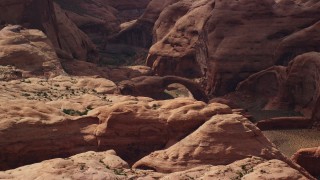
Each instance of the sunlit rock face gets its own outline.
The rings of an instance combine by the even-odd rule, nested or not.
[[[0,30],[0,65],[2,70],[0,72],[3,80],[19,79],[25,77],[37,76],[48,77],[46,78],[57,76],[65,73],[61,65],[51,42],[46,35],[42,32],[38,30],[34,29],[26,29],[21,26],[17,25],[9,25]]]

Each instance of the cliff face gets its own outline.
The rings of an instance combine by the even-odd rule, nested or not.
[[[136,20],[136,21],[120,31],[120,32],[111,38],[111,42],[115,42],[120,43],[127,44],[140,47],[148,48],[152,45],[153,41],[153,28],[155,23],[159,17],[161,12],[168,6],[176,2],[178,2],[178,0],[152,0],[147,7],[145,11],[141,17]]]
[[[138,19],[144,12],[146,8],[151,0],[134,0],[136,1],[120,0],[116,1],[112,0],[99,0],[106,3],[104,4],[107,4],[113,7],[118,10],[118,14],[117,15],[118,19],[122,22],[130,21],[136,19]]]
[[[319,1],[281,1],[265,0],[261,1],[247,0],[236,1],[226,0],[222,1],[208,0],[195,1],[187,0],[183,0],[164,8],[155,24],[153,31],[155,44],[151,47],[147,61],[148,65],[152,67],[157,74],[162,75],[173,74],[190,77],[203,77],[204,84],[207,88],[208,92],[214,95],[222,95],[234,90],[237,84],[252,74],[267,68],[275,64],[287,64],[289,59],[299,54],[290,54],[291,50],[302,53],[314,50],[317,39],[312,39],[309,35],[299,40],[292,40],[300,36],[296,32],[301,31],[305,31],[320,19],[319,9],[320,5]],[[300,41],[307,42],[300,46]],[[293,37],[290,39],[285,37]]]
[[[74,26],[70,23],[72,23],[68,18],[64,16],[63,12],[59,12],[59,9],[55,8],[52,0],[5,0],[0,2],[0,12],[1,10],[0,18],[1,24],[18,24],[28,28],[38,29],[44,32],[48,37],[51,41],[55,48],[65,51],[70,54],[75,58],[80,59],[88,59],[88,58],[92,60],[96,59],[95,48],[87,37]],[[65,39],[68,34],[73,34],[74,38]],[[82,43],[73,43],[74,40],[81,42]],[[58,10],[58,13],[55,11]]]

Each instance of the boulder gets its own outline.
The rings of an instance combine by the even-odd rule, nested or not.
[[[291,159],[302,167],[306,170],[311,174],[316,177],[320,177],[320,147],[316,147],[314,148],[309,148],[301,149],[293,155]]]

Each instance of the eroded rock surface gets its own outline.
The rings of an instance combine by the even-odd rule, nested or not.
[[[66,77],[60,76],[50,80],[34,78],[5,82],[1,82],[0,88],[2,93],[0,109],[1,113],[0,131],[1,169],[6,169],[57,157],[64,157],[91,150],[100,150],[115,149],[124,159],[133,161],[157,149],[178,141],[197,128],[212,116],[216,114],[232,113],[230,108],[221,104],[208,104],[188,98],[162,101],[155,101],[149,98],[113,95],[117,86],[112,82],[102,78],[94,78]]]
[[[93,51],[94,47],[90,46],[90,43],[83,33],[80,32],[64,14],[60,12],[56,12],[57,9],[55,8],[52,0],[17,0],[13,1],[9,0],[5,0],[0,2],[0,9],[1,13],[0,18],[1,24],[18,24],[24,27],[33,29],[37,29],[43,31],[48,37],[56,49],[59,49],[65,51],[70,54],[75,58],[82,59],[88,59],[93,60],[97,58],[96,56],[97,54]],[[70,33],[74,38],[69,37]],[[58,13],[59,17],[55,14]]]
[[[320,55],[318,52],[310,52],[298,56],[289,63],[288,67],[280,66],[272,67],[250,76],[249,78],[239,84],[235,93],[232,93],[226,97],[233,100],[233,102],[238,103],[239,105],[249,109],[252,108],[267,110],[287,110],[299,112],[307,119],[315,121],[318,121],[318,107],[317,103],[320,95],[319,85]]]
[[[218,115],[213,117],[190,135],[174,145],[164,150],[154,152],[135,163],[134,167],[137,167],[154,169],[160,172],[175,172],[188,169],[202,165],[208,164],[215,165],[226,165],[235,161],[254,156],[258,156],[267,159],[284,159],[284,157],[269,141],[269,140],[262,135],[261,131],[241,115],[230,114],[228,115]]]
[[[162,178],[164,180],[187,179],[203,179],[207,180],[212,179],[240,179],[242,180],[259,179],[305,179],[303,180],[309,179],[308,176],[305,176],[298,171],[292,168],[287,164],[279,160],[265,160],[261,158],[255,157],[251,157],[253,158],[249,158],[237,161],[231,164],[223,166],[222,165],[218,166],[206,165],[208,166],[202,166],[188,170],[180,172],[172,173]]]
[[[309,148],[301,149],[292,156],[292,160],[301,166],[305,169],[311,174],[316,177],[319,177],[320,175],[320,147],[317,147],[313,148]]]
[[[0,31],[0,66],[10,66],[15,67],[16,70],[12,69],[11,73],[15,78],[19,77],[42,76],[51,77],[59,75],[64,73],[64,72],[50,41],[45,34],[38,30],[34,29],[25,29],[20,26],[17,25],[13,26],[8,26],[4,28]],[[10,74],[10,69],[7,69],[7,73],[1,72],[2,76],[7,76],[4,74]]]
[[[305,176],[298,171],[292,168],[287,164],[278,160],[270,160],[268,161],[261,158],[255,157],[240,160],[225,166],[217,166],[207,165],[184,171],[168,174],[160,173],[148,170],[130,169],[128,168],[128,164],[115,154],[116,153],[112,150],[98,153],[94,152],[89,152],[73,156],[69,158],[48,160],[43,162],[7,171],[0,172],[0,179],[24,179],[29,180],[37,178],[50,179],[59,179],[63,178],[80,179],[118,179],[122,180],[129,179],[150,179],[173,180],[196,179],[211,179],[215,178],[228,179],[297,179],[303,180],[312,179]]]
[[[129,80],[123,81],[119,83],[119,93],[124,95],[145,96],[150,97],[155,99],[159,99],[161,93],[164,93],[164,90],[171,84],[178,83],[184,85],[191,93],[196,100],[201,101],[208,102],[208,98],[206,94],[202,89],[200,85],[193,81],[188,79],[175,76],[166,76],[162,77],[156,76],[142,76],[140,77],[134,78]]]

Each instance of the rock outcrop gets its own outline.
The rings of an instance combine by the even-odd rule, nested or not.
[[[159,173],[143,171],[139,170],[130,170],[129,166],[126,162],[116,155],[116,153],[112,150],[104,152],[93,152],[93,151],[80,154],[70,157],[62,159],[55,159],[49,160],[39,163],[7,171],[0,172],[0,179],[21,179],[30,180],[39,178],[44,179],[62,179],[66,178],[75,179],[115,179],[124,180],[130,178],[141,177],[145,176],[152,177],[161,177]]]
[[[32,29],[25,29],[20,26],[17,25],[13,26],[7,26],[0,31],[0,66],[11,66],[15,68],[8,72],[0,72],[1,76],[7,76],[4,74],[11,74],[11,77],[14,76],[14,79],[25,77],[36,76],[40,76],[51,77],[59,75],[64,73],[64,72],[57,56],[50,41],[45,34],[38,30]]]
[[[274,121],[274,122],[282,124],[290,124],[290,121],[299,123],[309,122],[309,126],[316,121],[318,121],[318,100],[320,96],[319,82],[320,82],[319,76],[320,68],[319,64],[320,60],[320,53],[316,52],[310,52],[298,56],[289,63],[288,67],[280,66],[272,67],[252,75],[238,85],[235,93],[229,94],[226,98],[241,106],[249,109],[252,108],[267,110],[289,110],[298,112],[305,116],[304,121],[300,118],[281,118]],[[283,123],[279,121],[284,120]]]
[[[265,0],[261,1],[249,0],[234,1],[230,0],[221,1],[207,0],[196,1],[182,0],[164,8],[154,27],[154,36],[155,44],[151,47],[147,61],[148,65],[154,69],[159,75],[164,75],[173,74],[181,76],[194,77],[204,77],[204,83],[211,95],[223,95],[235,89],[238,83],[253,74],[277,64],[286,64],[291,57],[312,50],[318,50],[319,36],[317,32],[318,22],[320,17],[319,12],[320,4],[316,1],[283,1]],[[287,52],[292,50],[298,54],[288,55]]]
[[[285,159],[283,155],[272,145],[266,137],[264,137],[260,130],[257,128],[245,118],[243,116],[234,114],[229,114],[227,115],[218,115],[213,117],[190,135],[167,149],[154,152],[135,163],[133,167],[139,168],[154,169],[159,172],[176,172],[207,164],[216,165],[226,165],[235,161],[243,159],[248,157],[255,156],[261,157],[267,159]],[[242,140],[240,142],[238,138]]]
[[[128,164],[119,157],[116,154],[113,150],[103,152],[89,152],[62,159],[54,159],[31,165],[21,167],[16,169],[0,172],[0,179],[22,179],[31,180],[36,178],[51,179],[61,179],[65,178],[76,179],[118,179],[122,180],[129,179],[149,179],[172,180],[195,179],[211,179],[215,178],[226,179],[296,179],[306,180],[311,178],[292,168],[282,161],[276,160],[269,160],[269,161],[256,157],[244,159],[225,166],[213,166],[207,165],[181,172],[166,174],[150,171],[135,169],[129,169]]]
[[[239,179],[243,180],[260,179],[302,179],[306,180],[311,177],[305,176],[298,171],[292,168],[287,164],[279,160],[271,160],[267,161],[257,157],[253,157],[237,161],[231,164],[223,166],[214,166],[210,165],[197,167],[192,169],[180,172],[172,173],[162,178],[163,180],[190,179]]]
[[[1,10],[0,20],[1,24],[17,24],[27,28],[36,29],[43,31],[49,38],[56,49],[60,49],[70,54],[75,58],[79,59],[92,60],[96,60],[96,54],[93,47],[86,36],[78,30],[64,14],[58,10],[59,16],[58,18],[55,11],[58,9],[54,7],[52,0],[5,0],[0,2],[0,12]],[[71,34],[74,38],[69,37],[65,38]]]
[[[144,12],[146,8],[151,0],[137,0],[133,1],[123,0],[113,1],[115,0],[99,0],[113,7],[118,10],[117,17],[121,22],[126,22],[134,20],[139,18]]]
[[[302,149],[297,152],[292,156],[292,160],[308,171],[311,174],[316,177],[320,177],[320,147],[316,147],[314,148],[308,148]]]
[[[107,37],[119,31],[120,29],[120,21],[116,18],[117,10],[110,6],[108,1],[104,0],[91,0],[87,1],[77,0],[53,0],[58,4],[59,4],[66,14],[72,21],[79,28],[88,35],[98,48],[102,48],[105,44]]]
[[[61,49],[65,51],[70,54],[73,58],[85,61],[98,62],[98,54],[95,46],[89,37],[76,26],[69,18],[64,10],[62,10],[58,4],[54,3],[54,12],[56,16],[57,20],[57,25],[59,32],[59,36]]]
[[[153,29],[154,25],[163,9],[178,1],[179,0],[152,0],[148,5],[143,15],[134,22],[125,28],[123,29],[117,34],[112,37],[111,36],[110,42],[126,44],[134,46],[148,48],[152,45],[153,39]]]
[[[121,157],[132,162],[155,150],[159,149],[178,141],[216,114],[232,113],[230,108],[221,104],[207,104],[190,98],[161,101],[155,101],[149,98],[112,95],[117,86],[112,82],[102,78],[92,78],[64,77],[60,76],[49,80],[34,78],[4,82],[0,82],[1,93],[6,95],[0,97],[1,102],[0,109],[0,150],[0,169],[8,169],[57,157],[65,157],[92,150],[96,151],[101,150],[115,149]]]
[[[196,100],[201,101],[208,102],[208,98],[204,91],[202,89],[200,85],[193,81],[188,79],[175,76],[166,76],[162,77],[156,76],[140,76],[142,77],[137,77],[130,80],[126,80],[119,83],[119,93],[125,95],[141,96],[145,96],[150,97],[155,99],[159,99],[161,93],[163,93],[166,88],[171,84],[178,83],[184,85],[191,93]]]

